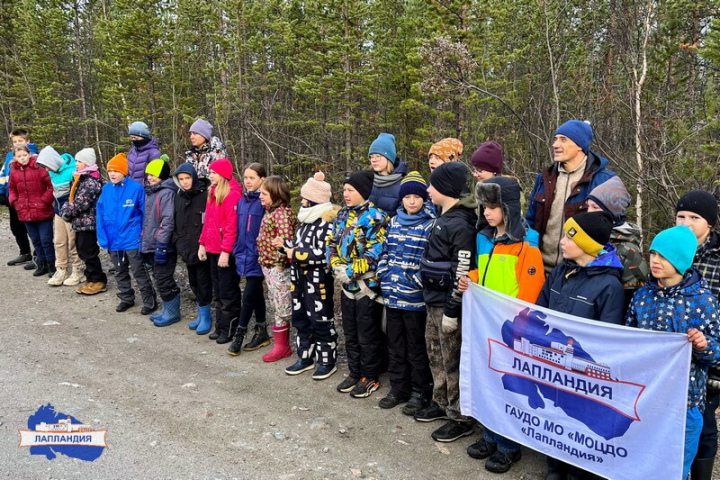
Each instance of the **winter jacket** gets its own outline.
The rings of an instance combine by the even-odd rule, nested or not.
[[[64,220],[72,223],[73,230],[77,232],[84,231],[91,231],[96,230],[97,221],[96,212],[96,207],[102,188],[100,180],[91,174],[82,174],[77,177],[73,176],[73,182],[78,181],[73,198],[71,193],[69,200],[62,207],[60,213]],[[93,173],[97,176],[97,171]]]
[[[37,163],[37,156],[33,155],[25,166],[21,166],[15,159],[11,163],[9,198],[9,204],[17,210],[18,219],[23,222],[41,221],[54,218],[53,202],[54,198],[51,180],[47,171]]]
[[[207,252],[215,254],[227,253],[229,254],[233,252],[237,234],[237,205],[242,194],[242,189],[236,180],[233,177],[230,181],[230,190],[227,196],[222,203],[218,206],[215,195],[215,187],[210,187],[205,214],[205,219],[202,231],[199,240],[199,244],[204,246]]]
[[[235,259],[236,269],[239,276],[264,276],[259,261],[259,256],[257,242],[261,224],[265,213],[265,209],[259,201],[259,190],[252,192],[244,192],[237,206],[237,239],[233,253]]]
[[[185,161],[191,163],[197,171],[199,178],[204,178],[208,177],[209,172],[208,168],[211,163],[220,158],[227,158],[226,148],[223,142],[217,137],[213,136],[210,141],[197,148],[193,146],[185,152]]]
[[[416,215],[408,215],[402,207],[398,208],[396,216],[391,219],[386,235],[387,240],[383,254],[377,268],[377,275],[380,281],[385,305],[391,308],[404,310],[421,311],[426,309],[423,294],[423,287],[420,272],[420,262],[428,240],[436,215],[427,201]]]
[[[685,274],[679,284],[666,288],[660,287],[655,279],[651,278],[646,285],[642,287],[635,293],[626,317],[625,323],[629,326],[650,330],[683,333],[692,328],[700,330],[706,337],[708,344],[705,352],[692,351],[687,407],[704,409],[708,365],[720,363],[720,323],[718,317],[718,301],[695,269],[691,268]]]
[[[112,252],[139,249],[141,245],[141,241],[145,203],[145,192],[142,185],[126,176],[122,181],[116,184],[108,183],[103,186],[101,194],[97,203],[97,232],[98,242],[101,247]]]
[[[620,280],[622,273],[622,265],[611,243],[605,246],[605,252],[583,267],[572,261],[566,259],[553,269],[542,289],[536,303],[541,306],[565,313],[584,318],[615,324],[622,324],[624,315],[624,301],[623,288]]]
[[[389,218],[385,212],[375,207],[371,201],[367,200],[360,205],[352,207],[344,207],[339,211],[327,241],[327,248],[328,262],[331,268],[343,267],[348,277],[351,281],[347,284],[342,286],[344,290],[353,293],[361,291],[357,281],[363,279],[369,288],[380,289],[379,281],[374,274],[383,251],[387,226]]]
[[[169,178],[156,185],[149,185],[145,186],[145,193],[146,193],[144,214],[142,236],[142,253],[150,253],[154,252],[157,244],[164,244],[171,248],[174,246],[172,242],[174,227],[174,207],[177,188],[173,178]]]
[[[577,214],[587,210],[586,200],[590,192],[597,186],[617,175],[607,168],[608,160],[589,150],[587,157],[585,172],[576,185],[572,186],[572,191],[564,204],[564,218],[568,219]],[[530,197],[530,205],[526,213],[526,220],[531,228],[535,229],[539,234],[541,242],[546,229],[547,222],[550,215],[550,210],[556,193],[555,188],[558,176],[558,164],[557,162],[537,175]]]
[[[394,169],[392,174],[384,176],[378,175],[376,172],[372,190],[368,199],[374,204],[376,208],[383,210],[389,217],[394,217],[401,202],[399,195],[402,178],[407,174],[407,166],[401,159],[397,159],[398,164]]]
[[[160,158],[161,154],[159,147],[154,137],[148,141],[144,140],[143,141],[133,142],[133,146],[127,154],[128,168],[128,172],[127,176],[141,185],[145,185],[146,175],[145,170],[148,163],[153,160]]]
[[[178,189],[174,204],[174,220],[173,243],[179,255],[188,266],[196,265],[199,261],[198,254],[199,240],[202,231],[210,181],[206,179],[199,179],[194,170],[184,171],[182,165],[175,172],[173,177]],[[177,181],[178,173],[190,173],[193,177],[193,187],[187,191],[182,189]]]
[[[0,196],[5,195],[5,197],[9,197],[9,180],[11,168],[11,163],[14,157],[14,153],[12,150],[6,154],[5,161],[1,170],[0,171]],[[28,143],[27,146],[31,154],[38,154],[37,145],[33,143]]]
[[[288,206],[281,206],[267,213],[263,216],[257,238],[258,263],[265,268],[280,267],[285,268],[289,266],[289,261],[285,253],[280,252],[279,249],[270,244],[274,238],[280,237],[283,241],[294,239],[297,222],[297,218],[294,212]]]
[[[712,230],[704,243],[698,247],[694,260],[693,266],[699,273],[714,296],[720,300],[720,235]]]
[[[47,146],[39,153],[37,161],[38,165],[44,166],[49,168],[49,174],[53,185],[54,203],[54,212],[59,215],[62,207],[69,198],[76,163],[74,158],[70,153],[65,153],[61,155],[51,147]]]
[[[426,304],[433,307],[443,307],[443,314],[451,318],[459,318],[461,313],[461,306],[462,294],[458,289],[458,280],[472,269],[475,256],[475,240],[476,232],[475,227],[478,218],[476,213],[477,205],[472,194],[463,194],[457,204],[446,211],[435,221],[421,261],[421,275],[423,283],[423,294]]]
[[[646,283],[649,275],[649,268],[640,248],[641,238],[641,234],[640,229],[636,225],[625,222],[612,230],[610,241],[616,248],[616,252],[623,265],[623,273],[621,281],[625,289],[635,290]]]

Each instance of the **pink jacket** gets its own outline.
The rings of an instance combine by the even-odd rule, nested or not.
[[[239,183],[233,177],[230,181],[230,192],[220,205],[217,204],[215,194],[215,187],[211,187],[208,197],[203,227],[199,240],[199,244],[204,246],[207,252],[217,254],[225,252],[232,254],[237,235],[237,205],[242,195],[242,189]]]

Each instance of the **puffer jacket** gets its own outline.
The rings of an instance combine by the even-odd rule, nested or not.
[[[349,207],[344,207],[339,211],[327,241],[327,248],[328,262],[332,268],[343,266],[351,282],[342,286],[344,290],[353,293],[361,291],[357,281],[363,278],[369,288],[380,289],[379,281],[374,273],[383,251],[387,226],[390,219],[385,212],[375,207],[371,201],[367,200],[359,206]]]
[[[76,163],[74,158],[70,153],[65,153],[61,155],[50,146],[47,146],[39,153],[37,163],[50,169],[49,174],[53,185],[54,203],[54,212],[59,215],[62,207],[69,198]]]
[[[73,182],[77,181],[74,197],[72,195],[72,187],[70,197],[66,203],[61,208],[60,214],[65,221],[70,221],[75,232],[96,230],[96,207],[102,188],[97,172],[78,175],[73,177]]]
[[[10,177],[9,204],[17,210],[18,219],[23,222],[42,221],[54,218],[53,200],[54,200],[52,183],[48,172],[37,164],[37,156],[33,155],[25,166],[21,166],[15,159],[12,163]]]
[[[625,320],[626,325],[649,330],[686,333],[688,329],[695,328],[701,331],[706,337],[708,344],[704,352],[692,351],[687,407],[704,409],[708,367],[712,364],[718,364],[720,360],[720,325],[718,317],[719,303],[696,270],[692,268],[685,273],[680,284],[666,288],[660,287],[655,279],[651,278],[648,283],[637,291],[632,301]]]
[[[103,186],[101,194],[97,203],[97,232],[98,242],[102,248],[112,252],[139,249],[141,245],[141,240],[145,202],[145,192],[143,186],[126,176],[122,181],[117,184],[109,183]]]
[[[420,272],[420,262],[424,251],[436,216],[430,205],[426,202],[418,214],[408,215],[402,207],[397,209],[397,215],[391,219],[386,235],[387,239],[385,249],[377,269],[377,275],[380,281],[385,305],[391,308],[415,311],[421,311],[426,309],[423,294],[423,287]]]
[[[262,219],[260,229],[257,238],[258,261],[260,265],[267,268],[278,267],[285,268],[289,266],[289,261],[286,254],[282,253],[270,243],[275,238],[280,237],[284,243],[294,238],[297,224],[297,218],[295,214],[289,207],[282,205],[271,211],[266,212]]]
[[[398,158],[397,165],[394,169],[392,174],[385,176],[375,175],[373,187],[370,195],[368,199],[374,204],[376,208],[383,210],[389,217],[394,217],[401,202],[399,195],[402,178],[407,174],[407,166],[402,160]]]
[[[177,188],[173,178],[169,178],[157,184],[144,186],[146,195],[142,236],[142,253],[149,253],[154,252],[157,244],[164,244],[169,247],[173,248],[172,238],[175,225],[174,222],[174,207]]]
[[[3,165],[2,170],[0,170],[0,196],[4,195],[5,197],[9,197],[9,180],[11,167],[11,163],[14,157],[13,151],[12,150],[6,154],[5,161]],[[27,146],[31,154],[38,154],[38,149],[36,144],[32,143],[28,143]]]
[[[649,273],[649,268],[640,248],[641,238],[641,231],[636,225],[625,222],[618,226],[614,227],[611,233],[610,241],[616,248],[616,252],[622,263],[624,269],[621,281],[625,289],[635,290],[644,285],[647,281]]]
[[[537,304],[550,309],[584,318],[615,324],[622,324],[624,316],[624,301],[623,288],[620,282],[623,267],[612,244],[608,244],[600,255],[585,266],[580,266],[573,261],[564,259],[551,273],[544,285],[538,297]]]
[[[232,254],[237,236],[237,205],[242,194],[242,188],[233,177],[230,181],[230,191],[222,203],[218,206],[215,195],[215,187],[210,187],[207,203],[203,228],[199,240],[199,244],[204,246],[207,252],[215,254],[227,253]]]
[[[174,172],[173,177],[178,188],[174,204],[174,217],[175,227],[173,233],[173,243],[178,253],[185,263],[192,266],[199,262],[198,255],[199,240],[202,230],[210,181],[206,179],[199,179],[194,169],[183,167],[184,163]],[[186,191],[181,188],[177,180],[177,175],[181,173],[189,173],[193,178],[193,185],[191,189]]]
[[[208,166],[217,159],[227,158],[226,148],[223,142],[217,137],[213,136],[210,140],[198,148],[192,146],[185,154],[185,161],[191,163],[197,171],[199,178],[204,178],[208,177],[209,171]]]
[[[145,171],[147,164],[151,161],[160,158],[161,154],[158,144],[154,137],[148,140],[133,142],[133,146],[127,154],[128,168],[128,176],[141,185],[145,185],[146,174]]]
[[[236,269],[239,276],[264,276],[259,261],[259,256],[257,242],[261,224],[265,213],[265,209],[259,201],[259,190],[253,192],[243,192],[243,195],[238,203],[237,212],[237,239],[233,253],[235,259]]]

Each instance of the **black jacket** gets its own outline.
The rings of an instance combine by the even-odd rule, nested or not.
[[[180,187],[175,198],[174,216],[175,220],[175,227],[173,235],[173,242],[180,256],[186,264],[193,265],[199,262],[197,254],[199,246],[199,240],[202,229],[207,201],[208,190],[210,183],[208,179],[202,178],[194,182],[193,188],[187,192]]]

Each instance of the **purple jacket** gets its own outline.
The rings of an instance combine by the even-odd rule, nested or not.
[[[133,146],[127,155],[128,163],[128,176],[141,185],[145,185],[145,168],[150,161],[160,158],[161,154],[160,150],[155,138],[151,138],[149,142],[139,147]]]

